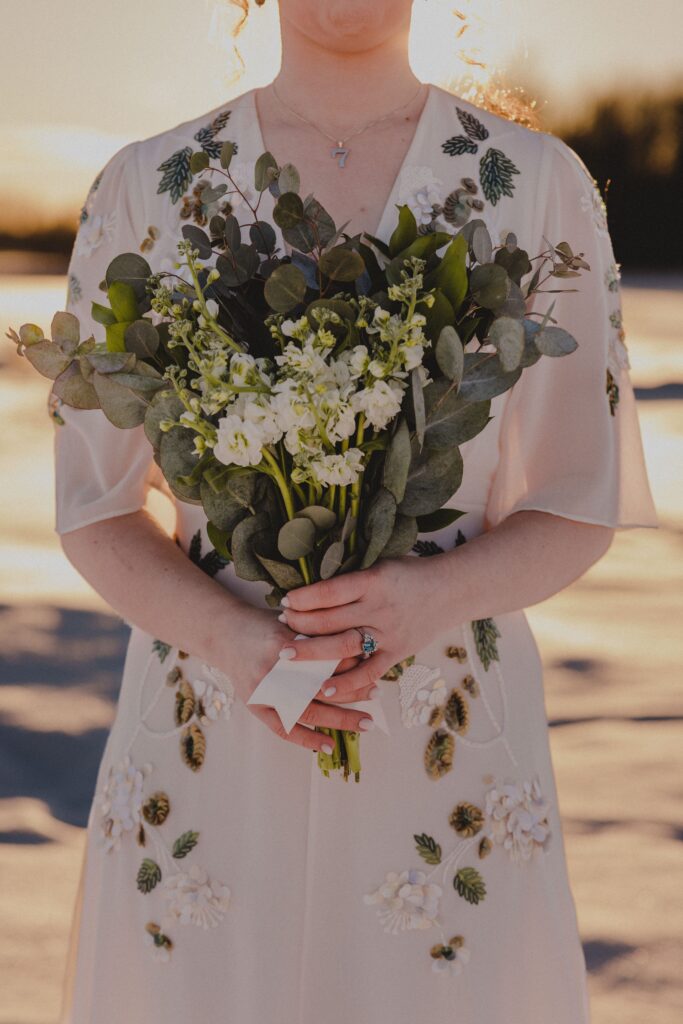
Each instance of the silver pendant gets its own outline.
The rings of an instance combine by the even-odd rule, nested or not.
[[[338,158],[338,165],[340,168],[344,168],[346,159],[350,151],[350,149],[343,146],[340,141],[335,148],[330,149],[330,155],[334,158]]]

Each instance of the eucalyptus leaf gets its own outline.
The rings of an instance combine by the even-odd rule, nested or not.
[[[155,326],[148,320],[142,318],[132,322],[125,330],[124,335],[126,350],[141,358],[150,358],[155,355],[159,347],[160,341],[159,333]]]
[[[145,285],[152,272],[149,263],[139,253],[128,253],[119,254],[109,264],[106,271],[105,280],[108,287],[115,282],[120,282],[128,284],[133,288],[138,301],[142,301],[146,296]],[[137,315],[129,319],[135,319]]]
[[[248,516],[239,522],[232,532],[231,545],[232,556],[236,574],[242,579],[249,581],[258,581],[271,582],[271,577],[254,553],[254,545],[260,539],[268,539],[270,535],[270,523],[268,515],[264,512],[260,512],[255,515]]]
[[[77,361],[73,359],[66,368],[55,378],[52,390],[55,395],[63,400],[66,405],[76,408],[91,409],[100,408],[99,398],[92,384],[84,379]]]
[[[482,224],[478,224],[472,234],[471,245],[476,261],[480,264],[485,264],[491,261],[493,253],[492,241],[487,227]]]
[[[412,211],[408,205],[400,205],[398,208],[399,212],[398,223],[391,236],[389,242],[389,252],[392,257],[396,256],[409,246],[417,237],[417,224],[416,219]]]
[[[236,151],[236,148],[234,142],[227,140],[221,145],[220,158],[221,167],[227,170]]]
[[[302,199],[296,192],[284,192],[279,197],[273,208],[272,216],[274,221],[282,230],[296,227],[304,218],[304,208]]]
[[[553,326],[545,326],[536,333],[534,340],[538,351],[547,356],[558,357],[569,354],[577,348],[578,344],[571,334],[559,327]]]
[[[420,449],[424,442],[424,437],[426,422],[425,402],[424,397],[422,380],[419,367],[415,367],[411,372],[411,393],[415,426],[415,430]]]
[[[306,280],[301,270],[291,264],[283,264],[270,275],[264,286],[264,296],[270,307],[277,312],[288,312],[304,300],[306,289]]]
[[[418,537],[417,521],[414,517],[397,514],[393,530],[386,545],[381,552],[380,558],[400,557],[410,552]]]
[[[464,349],[456,330],[452,325],[447,325],[440,331],[435,350],[435,355],[437,363],[442,373],[457,386],[462,379],[464,367]]]
[[[363,527],[363,531],[367,542],[367,546],[360,564],[361,569],[368,568],[376,561],[392,534],[397,510],[397,503],[392,494],[385,487],[380,487],[370,500]]]
[[[506,271],[513,282],[520,286],[522,277],[531,271],[532,265],[526,251],[520,248],[516,248],[511,251],[505,246],[497,251],[495,257],[495,263],[505,268]]]
[[[108,373],[104,374],[96,371],[92,374],[91,381],[97,394],[102,410],[109,421],[119,428],[131,428],[143,423],[146,414],[147,402],[129,388],[117,382],[115,375]]]
[[[465,357],[465,369],[459,392],[464,401],[477,402],[493,398],[509,389],[519,378],[522,372],[520,367],[507,373],[503,368],[498,353],[492,352],[466,352]]]
[[[401,417],[387,449],[383,468],[382,483],[385,488],[391,492],[397,504],[403,500],[411,458],[410,434],[405,418]]]
[[[51,337],[53,341],[59,345],[65,355],[72,355],[75,351],[78,345],[80,338],[80,331],[79,322],[76,316],[68,312],[58,312],[54,314],[51,324]]]
[[[225,219],[223,231],[223,237],[226,245],[234,254],[238,251],[242,243],[241,230],[238,220],[233,214],[229,214]]]
[[[359,253],[345,245],[340,245],[326,251],[320,258],[319,265],[322,272],[332,280],[344,282],[351,282],[357,279],[365,270],[365,262]]]
[[[472,402],[466,400],[449,385],[447,381],[439,380],[430,383],[424,392],[427,417],[424,445],[429,449],[449,449],[464,443],[481,432],[489,421],[490,401]]]
[[[450,448],[442,450],[424,448],[420,453],[415,437],[412,441],[412,458],[406,492],[398,510],[401,514],[411,516],[422,516],[433,512],[445,505],[459,487],[462,481],[463,463],[459,448]]]
[[[498,351],[503,370],[507,372],[515,370],[519,366],[524,348],[524,328],[521,321],[507,316],[501,316],[494,320],[488,334],[488,340]]]
[[[209,155],[203,150],[192,152],[190,159],[190,170],[193,175],[199,174],[204,170],[209,167],[210,163]]]
[[[256,221],[250,225],[249,233],[251,242],[257,252],[268,255],[275,248],[276,242],[276,234],[271,224],[266,221]]]
[[[319,571],[321,579],[327,579],[332,577],[340,568],[343,562],[344,556],[344,542],[340,540],[332,543],[326,550],[321,561]]]
[[[228,534],[232,531],[237,524],[247,513],[244,504],[237,500],[227,487],[217,493],[210,485],[205,478],[201,480],[200,487],[200,495],[203,507],[208,519],[215,524],[218,529]]]
[[[199,457],[194,451],[194,432],[188,428],[177,428],[162,434],[159,449],[159,458],[160,466],[171,490],[176,496],[182,500],[200,503],[200,485],[187,486],[179,482],[178,478],[190,475],[198,461]]]
[[[84,358],[94,370],[104,374],[132,370],[136,362],[135,354],[126,352],[125,353],[93,351],[87,354]]]
[[[166,388],[155,393],[147,406],[144,423],[144,431],[153,448],[158,449],[163,435],[159,425],[162,420],[178,421],[180,415],[185,411],[185,407],[173,389]],[[179,427],[174,429],[187,429]]]
[[[303,517],[311,520],[317,529],[323,531],[328,531],[334,527],[337,523],[337,517],[335,513],[327,507],[320,505],[309,505],[300,510],[296,513],[295,518],[299,518]]]
[[[220,275],[221,283],[230,288],[235,288],[244,284],[252,278],[259,268],[259,259],[258,254],[252,245],[243,244],[234,252],[227,250],[225,255],[219,256],[216,262],[216,268]]]
[[[44,376],[54,381],[70,364],[72,357],[65,354],[60,345],[47,339],[43,339],[28,346],[24,350],[24,354],[34,367]]]
[[[305,582],[300,572],[293,566],[262,555],[258,551],[254,550],[254,555],[267,571],[274,582],[278,587],[285,591],[303,586]]]
[[[315,526],[312,520],[305,517],[291,519],[282,525],[278,533],[277,546],[280,553],[284,558],[294,561],[307,555],[312,551],[315,544]]]
[[[259,156],[255,164],[254,177],[255,188],[259,192],[265,191],[268,187],[270,182],[277,171],[278,166],[276,160],[270,152],[267,151]]]
[[[204,260],[211,258],[213,251],[209,237],[202,229],[192,224],[184,224],[181,229],[183,237],[191,243],[192,247],[198,251],[199,255],[199,259]]]
[[[475,266],[470,275],[470,289],[475,302],[485,308],[492,309],[504,302],[508,296],[510,288],[510,279],[504,267],[494,262]]]

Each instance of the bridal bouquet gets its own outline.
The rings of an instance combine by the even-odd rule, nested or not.
[[[122,253],[110,262],[102,287],[108,303],[92,301],[92,318],[105,327],[106,341],[81,340],[77,318],[63,311],[54,315],[51,340],[30,323],[9,335],[38,371],[53,380],[53,395],[71,407],[100,410],[118,428],[142,425],[171,491],[179,500],[203,505],[210,542],[242,579],[272,584],[266,600],[275,608],[287,590],[411,552],[419,534],[445,527],[462,513],[443,507],[460,487],[463,470],[460,446],[483,430],[490,419],[491,399],[509,389],[540,356],[561,357],[576,349],[576,341],[547,313],[526,313],[530,298],[549,277],[571,277],[590,267],[563,240],[531,260],[511,233],[495,248],[484,221],[471,213],[484,207],[468,177],[434,210],[431,224],[419,226],[408,205],[399,207],[396,227],[387,243],[364,233],[348,236],[313,196],[301,197],[297,169],[264,152],[255,165],[256,204],[249,203],[229,173],[234,146],[226,141],[215,164],[202,150],[191,157],[205,227],[184,224],[174,272],[154,272],[140,253]],[[333,754],[318,753],[321,770],[360,774],[358,732],[323,729],[334,738]],[[291,252],[280,252],[273,224],[259,218],[258,208],[266,189],[275,197],[272,216]],[[237,223],[229,198],[239,191],[252,214],[251,223]]]

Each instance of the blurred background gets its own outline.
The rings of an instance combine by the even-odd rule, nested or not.
[[[585,160],[605,198],[616,259],[621,264],[624,319],[648,467],[662,527],[619,532],[607,556],[571,587],[527,612],[544,660],[548,714],[570,873],[589,971],[594,1024],[678,1024],[683,1017],[683,919],[680,848],[683,837],[681,711],[681,573],[683,409],[683,6],[679,0],[572,0],[466,0],[455,9],[448,0],[416,0],[411,55],[416,75],[439,84],[484,84],[493,71],[535,100],[541,128],[563,137]],[[47,382],[28,369],[3,339],[0,349],[0,662],[0,1024],[51,1024],[57,1016],[67,937],[95,775],[117,696],[128,630],[66,562],[53,529],[52,425],[46,412]],[[67,294],[65,274],[81,203],[100,166],[124,143],[158,133],[272,79],[279,65],[279,41],[272,1],[252,13],[235,52],[230,32],[234,17],[227,2],[64,0],[0,0],[4,41],[0,75],[0,333],[31,319],[46,328]]]

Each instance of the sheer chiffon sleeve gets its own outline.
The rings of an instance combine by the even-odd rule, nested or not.
[[[58,409],[64,424],[55,421],[54,446],[56,533],[62,534],[106,518],[138,510],[143,506],[150,486],[157,485],[159,472],[153,460],[153,452],[141,426],[126,430],[115,427],[100,410],[75,409],[62,404]],[[81,339],[94,335],[97,341],[104,341],[104,328],[91,318],[91,301],[106,301],[99,287],[110,261],[119,253],[139,250],[139,242],[144,237],[146,225],[143,191],[137,164],[139,143],[130,143],[114,154],[93,182],[85,202],[68,270],[68,289],[66,309],[79,318]]]
[[[575,337],[579,347],[566,357],[544,357],[525,371],[507,395],[502,413],[498,461],[487,499],[486,519],[492,527],[517,510],[536,509],[580,521],[620,528],[659,526],[648,479],[623,327],[619,274],[606,221],[605,207],[592,176],[576,152],[560,139],[548,134],[544,153],[546,190],[541,189],[543,249],[565,240],[591,267],[576,278],[549,278],[545,288],[578,288],[576,293],[535,295],[533,308],[544,313],[555,298],[552,317]]]

